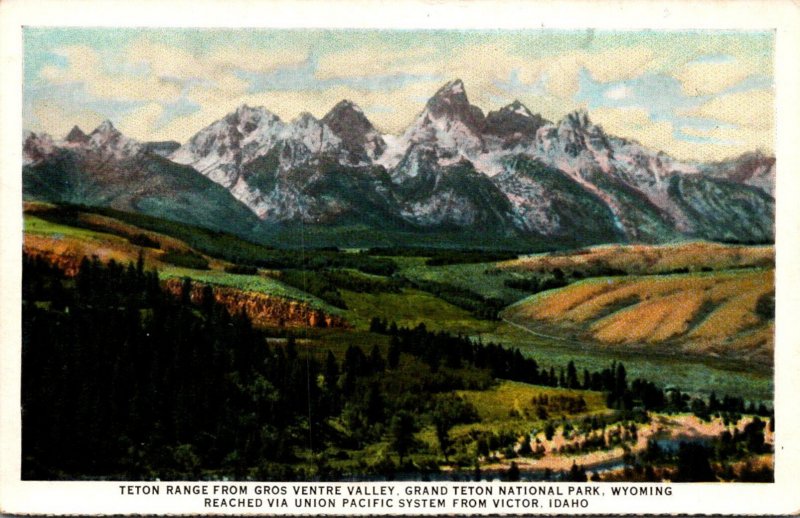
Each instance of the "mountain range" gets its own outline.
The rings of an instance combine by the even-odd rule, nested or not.
[[[186,142],[138,142],[123,135],[107,120],[88,135],[76,127],[62,140],[26,131],[23,147],[23,188],[26,199],[104,206],[154,215],[256,238],[296,235],[295,228],[312,229],[314,234],[334,233],[343,245],[369,244],[375,235],[385,244],[395,236],[421,236],[444,244],[469,242],[484,245],[530,242],[554,242],[580,245],[607,242],[662,242],[685,238],[763,242],[774,239],[775,158],[756,152],[716,164],[681,161],[630,140],[606,134],[584,111],[572,112],[556,123],[546,120],[517,101],[487,115],[469,102],[463,82],[456,80],[446,84],[431,97],[413,123],[400,135],[381,135],[358,106],[344,99],[320,120],[306,112],[288,123],[264,108],[244,105],[195,134]]]

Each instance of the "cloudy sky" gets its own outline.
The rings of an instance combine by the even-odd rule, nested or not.
[[[23,124],[28,129],[64,136],[75,123],[88,131],[107,118],[128,135],[141,140],[184,140],[243,103],[265,107],[289,121],[305,110],[320,118],[341,98],[358,103],[383,133],[398,133],[410,123],[426,101],[446,80],[462,78],[471,102],[488,112],[518,99],[547,118],[556,121],[575,108],[588,108],[591,119],[612,134],[632,138],[683,159],[716,160],[757,149],[772,153],[774,136],[773,34],[769,32],[718,32],[476,31],[171,30],[26,28],[25,32]]]

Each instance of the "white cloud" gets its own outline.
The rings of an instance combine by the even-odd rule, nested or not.
[[[628,87],[624,85],[619,85],[619,86],[608,89],[604,94],[605,97],[612,100],[621,100],[627,98],[632,94],[632,90]]]

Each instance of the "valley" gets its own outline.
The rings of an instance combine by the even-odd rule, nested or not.
[[[192,306],[201,323],[210,301],[233,316],[246,314],[265,346],[319,365],[320,393],[302,398],[330,408],[314,435],[293,435],[279,456],[261,465],[211,461],[203,446],[189,440],[198,462],[196,476],[215,478],[224,474],[269,479],[314,478],[460,478],[517,476],[540,479],[679,477],[677,449],[682,439],[715,445],[721,433],[756,434],[769,418],[772,396],[774,249],[769,246],[729,245],[695,241],[664,245],[613,245],[522,255],[518,251],[406,248],[288,250],[250,242],[219,232],[114,210],[26,202],[24,253],[62,271],[66,279],[79,278],[86,258],[96,257],[98,267],[111,261],[129,270],[138,263],[156,272],[164,295]],[[717,478],[764,476],[771,437],[767,431],[764,444],[709,457]],[[186,461],[171,460],[132,476],[183,476]],[[51,294],[33,297],[38,311],[63,316]],[[622,364],[625,391],[615,395],[601,370],[615,379]],[[70,467],[61,472],[28,471],[33,478],[71,476]],[[366,361],[358,376],[344,371]],[[410,431],[405,443],[398,439],[404,426]],[[650,400],[652,390],[665,400]],[[294,394],[285,403],[299,402]]]

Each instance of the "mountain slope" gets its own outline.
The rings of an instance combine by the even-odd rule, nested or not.
[[[74,129],[65,143],[53,143],[51,138],[30,134],[26,140],[26,156],[22,174],[24,195],[26,199],[110,207],[120,210],[142,213],[245,235],[251,234],[260,224],[259,220],[225,189],[200,175],[192,168],[174,163],[149,151],[142,145],[124,136],[107,121],[83,140]]]

